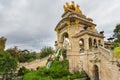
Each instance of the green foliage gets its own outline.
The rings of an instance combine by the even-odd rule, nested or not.
[[[19,56],[19,58],[18,58],[20,62],[28,62],[32,61],[36,59],[36,53],[35,52],[23,51],[22,51]]]
[[[31,71],[31,72],[26,74],[25,76],[24,74],[23,80],[39,80],[39,76],[35,76],[37,75],[37,72],[35,71]]]
[[[83,75],[79,72],[75,72],[77,73],[71,74],[70,78],[71,80],[79,78],[83,78]]]
[[[17,66],[17,60],[12,57],[8,52],[0,52],[0,71],[7,72],[12,70],[16,70]]]
[[[39,69],[39,75],[44,76],[49,76],[49,75],[53,78],[60,78],[68,75],[69,73],[68,66],[65,65],[68,65],[68,61],[67,60],[63,61],[60,61],[62,62],[55,60],[57,61],[54,61],[50,69],[42,68]]]
[[[116,38],[117,43],[118,42],[120,42],[120,24],[118,24],[114,30],[114,32],[113,30],[114,34],[113,37]]]
[[[32,72],[28,73],[25,75],[23,80],[67,80],[67,76],[70,75],[68,68],[68,61],[67,60],[61,61],[56,61],[58,60],[54,61],[50,69],[46,69],[45,67],[39,68],[41,67],[37,68],[39,70],[35,72],[36,73]],[[32,77],[28,78],[30,77],[27,77],[31,75],[33,75],[33,77]],[[35,74],[32,74],[33,73]],[[35,76],[37,77],[34,77]],[[35,79],[36,78],[38,79]]]
[[[21,50],[16,47],[8,49],[7,50],[11,55],[12,56],[17,59],[18,59],[19,62],[29,62],[35,60],[37,57],[37,53],[35,52],[31,52],[27,50]]]
[[[62,55],[64,60],[67,58],[66,51],[67,50],[63,48],[61,49],[61,53]]]
[[[3,51],[5,52],[0,52],[0,72],[1,72],[5,75],[7,76],[8,72],[12,72],[11,73],[15,71],[16,71],[18,65],[18,61],[14,58],[7,52]]]
[[[114,43],[113,41],[112,46],[113,48],[118,47],[120,46],[120,24],[116,25],[116,26],[113,32],[115,33],[113,35],[114,39]]]
[[[33,71],[28,73],[24,75],[23,80],[68,80],[68,79],[72,80],[85,77],[87,76],[83,73],[77,72],[75,74],[71,74],[68,69],[68,64],[69,66],[68,60],[65,60],[61,61],[55,60],[52,64],[50,68],[48,69],[44,68],[46,67],[40,67],[42,68],[38,67],[37,70],[38,71]]]
[[[15,58],[18,58],[19,56],[19,51],[17,47],[15,46],[16,47],[7,49],[7,53],[8,51],[11,55],[12,56]]]
[[[29,72],[28,68],[27,70],[24,66],[22,67],[18,70],[18,76],[22,76]]]
[[[115,41],[113,42],[111,47],[115,48],[120,46],[120,42]]]
[[[113,56],[117,58],[118,59],[120,59],[120,45],[118,48],[117,46],[114,50]]]
[[[41,49],[41,50],[40,58],[43,58],[49,56],[49,55],[54,53],[54,51],[52,47],[45,47]]]

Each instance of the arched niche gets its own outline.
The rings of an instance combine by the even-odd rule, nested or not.
[[[97,41],[98,40],[94,39],[93,43],[96,47],[97,43]]]
[[[83,52],[84,50],[84,39],[82,37],[79,41],[80,52]]]
[[[98,40],[98,44],[101,45],[101,40]]]
[[[89,44],[89,48],[91,51],[92,47],[92,38],[89,38],[88,40]]]
[[[96,65],[94,65],[93,68],[93,72],[94,80],[99,80],[99,67]]]
[[[63,32],[61,39],[63,47],[68,50],[69,49],[71,49],[71,46],[68,33],[66,31],[64,34]]]
[[[69,38],[69,36],[67,32],[64,32],[61,36],[61,41],[63,44],[64,40],[70,39]]]

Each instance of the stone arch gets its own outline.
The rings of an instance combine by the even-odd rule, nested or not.
[[[94,39],[93,43],[96,47],[97,43],[97,41],[98,40]]]
[[[82,37],[79,41],[80,53],[82,51],[83,53],[84,49],[84,39]]]
[[[101,40],[98,40],[98,44],[101,45]]]
[[[92,47],[92,38],[89,38],[88,40],[89,44],[89,48],[91,51]]]
[[[94,80],[99,80],[99,67],[96,65],[94,65],[93,68],[93,74]]]
[[[69,38],[69,34],[66,32],[64,32],[61,37],[62,47],[64,47],[66,49],[71,49],[71,46]]]
[[[69,34],[66,32],[64,32],[61,36],[61,42],[63,43],[65,39],[65,38],[69,38]]]

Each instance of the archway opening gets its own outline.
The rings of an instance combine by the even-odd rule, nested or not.
[[[94,45],[97,45],[97,42],[95,38],[94,41]]]
[[[99,80],[99,69],[97,65],[94,65],[94,73],[93,71],[94,76],[94,80]]]
[[[91,51],[92,47],[92,38],[89,38],[89,48]]]
[[[71,49],[71,46],[68,33],[66,32],[62,34],[62,40],[63,48],[67,49]]]
[[[64,42],[64,40],[68,40],[69,36],[67,32],[66,32],[62,34],[62,42]]]
[[[97,40],[95,38],[93,43],[95,48],[97,48]]]
[[[102,40],[98,40],[99,47],[100,46],[102,46],[101,41]]]
[[[84,52],[84,39],[81,39],[79,40],[80,52]]]

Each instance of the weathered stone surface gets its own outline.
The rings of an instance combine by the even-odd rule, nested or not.
[[[32,70],[30,69],[36,70],[36,68],[40,66],[41,67],[47,66],[46,65],[48,58],[47,56],[46,58],[40,59],[27,63],[21,63],[19,64],[19,68],[21,68],[23,66],[30,70]]]
[[[112,60],[112,52],[104,48],[104,34],[101,34],[97,32],[95,28],[96,26],[97,25],[93,23],[92,20],[91,20],[82,14],[80,14],[71,10],[68,9],[62,16],[62,19],[58,24],[55,29],[55,30],[57,33],[57,40],[55,44],[56,49],[63,47],[66,38],[69,39],[69,44],[71,45],[69,49],[66,47],[65,47],[67,50],[67,58],[69,61],[69,68],[70,72],[75,72],[81,70],[85,70],[85,71],[89,76],[91,79],[92,80],[96,80],[96,78],[99,78],[99,80],[119,80],[120,78],[120,73],[119,69],[116,65],[111,63],[110,60]],[[67,38],[64,34],[67,34],[68,36]],[[81,41],[83,42],[80,42]]]

